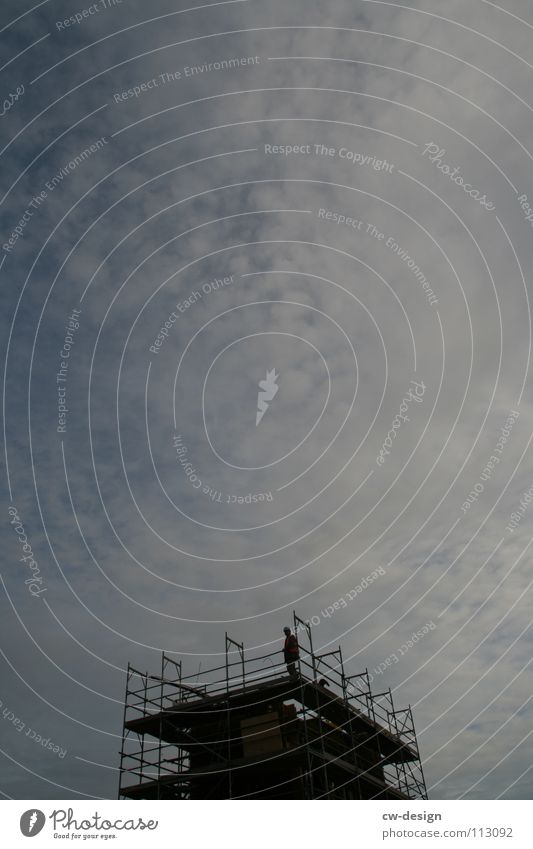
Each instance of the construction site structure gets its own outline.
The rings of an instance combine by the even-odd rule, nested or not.
[[[278,652],[259,656],[245,656],[244,645],[226,636],[224,665],[205,671],[199,684],[197,675],[183,676],[181,663],[163,652],[160,676],[138,671],[128,663],[120,767],[119,799],[428,799],[411,708],[395,709],[391,691],[372,694],[368,671],[353,675],[345,674],[341,648],[320,655],[313,652],[311,626],[294,614],[294,630],[301,645],[296,677],[289,677]]]

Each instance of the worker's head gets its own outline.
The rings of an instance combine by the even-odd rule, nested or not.
[[[291,629],[287,626],[286,625],[283,629],[284,632],[287,636],[290,635],[291,631]]]

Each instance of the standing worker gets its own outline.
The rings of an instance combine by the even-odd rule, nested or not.
[[[299,649],[297,637],[291,633],[291,629],[286,625],[283,630],[285,634],[285,639],[283,651],[284,655],[284,659],[287,666],[287,670],[290,678],[295,679],[298,677],[295,664],[299,659]]]

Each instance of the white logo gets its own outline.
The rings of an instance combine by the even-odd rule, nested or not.
[[[46,818],[43,812],[38,809],[31,809],[23,813],[20,819],[20,828],[23,835],[27,837],[32,837],[37,835],[41,831],[45,824]]]
[[[271,370],[266,372],[266,379],[259,381],[259,386],[260,390],[258,394],[256,420],[256,427],[258,426],[267,410],[269,406],[268,402],[272,401],[277,393],[279,388],[276,382],[279,376],[274,369]]]

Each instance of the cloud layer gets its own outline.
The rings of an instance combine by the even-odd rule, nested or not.
[[[530,394],[531,130],[531,11],[526,0],[511,0],[506,10],[489,1],[403,4],[381,2],[226,2],[203,5],[127,2],[92,12],[52,1],[37,5],[3,2],[1,237],[6,496],[2,577],[3,793],[12,798],[112,798],[116,796],[125,666],[157,671],[162,648],[182,656],[190,673],[219,664],[226,630],[252,653],[279,650],[281,629],[295,610],[303,619],[320,618],[312,633],[316,650],[341,645],[349,671],[374,670],[374,687],[393,687],[397,705],[412,704],[430,798],[531,798],[531,636],[529,552],[532,411]],[[42,576],[39,595],[31,593],[10,508],[15,508]],[[259,383],[274,368],[279,389],[256,426]],[[345,607],[321,614],[379,567],[385,572]],[[35,743],[28,728],[67,751],[63,757]],[[402,654],[397,651],[429,621],[435,626]]]

